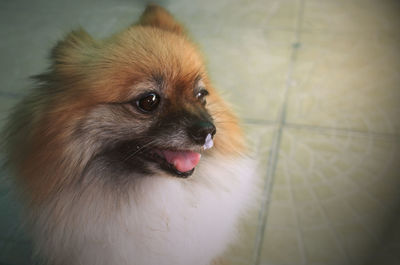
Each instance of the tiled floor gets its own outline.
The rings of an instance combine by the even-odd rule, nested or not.
[[[224,256],[234,265],[351,265],[371,264],[390,265],[400,264],[400,5],[396,0],[246,0],[202,1],[160,1],[185,24],[206,55],[212,79],[234,105],[243,120],[256,156],[260,158],[260,185],[262,192],[258,202],[243,221],[241,227],[241,238]],[[2,125],[8,109],[27,91],[29,84],[28,76],[40,73],[47,67],[46,55],[50,47],[68,30],[81,25],[96,37],[103,37],[130,24],[142,11],[145,4],[141,1],[118,0],[108,1],[15,0],[0,2],[0,125]],[[29,242],[18,227],[18,204],[8,190],[7,173],[2,170],[0,186],[0,264],[20,265],[31,264]]]

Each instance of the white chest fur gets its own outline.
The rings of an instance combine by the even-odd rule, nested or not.
[[[75,265],[79,264],[90,265],[206,265],[223,252],[227,245],[234,239],[236,222],[253,193],[254,183],[254,166],[252,160],[243,158],[231,160],[204,157],[192,177],[188,179],[155,176],[143,178],[136,184],[131,196],[114,211],[108,211],[104,205],[109,205],[106,195],[90,191],[90,195],[77,199],[75,194],[69,194],[62,200],[65,204],[65,209],[58,210],[57,218],[53,213],[55,206],[51,203],[42,211],[33,215],[37,218],[34,226],[35,238],[39,252],[48,257],[53,264]]]

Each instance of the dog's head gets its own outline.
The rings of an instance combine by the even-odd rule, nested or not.
[[[18,128],[25,122],[31,126],[27,134],[15,137],[18,147],[14,157],[22,158],[19,174],[30,184],[46,193],[62,185],[69,185],[85,178],[88,173],[95,175],[127,176],[164,175],[184,178],[190,176],[201,161],[201,155],[210,155],[215,152],[231,155],[238,155],[243,147],[241,133],[235,117],[213,88],[207,75],[202,58],[194,44],[190,41],[181,25],[165,10],[156,6],[149,6],[136,24],[106,40],[96,41],[83,30],[73,31],[53,49],[51,56],[53,63],[49,71],[37,77],[41,85],[33,95],[22,103],[16,113]]]

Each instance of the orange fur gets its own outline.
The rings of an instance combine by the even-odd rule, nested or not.
[[[92,107],[103,103],[122,102],[129,98],[131,86],[136,82],[144,80],[151,73],[161,73],[168,78],[167,82],[168,86],[181,88],[172,90],[169,96],[173,98],[181,97],[184,93],[191,93],[191,83],[196,75],[201,76],[207,88],[210,92],[209,101],[209,111],[212,116],[215,112],[215,120],[218,132],[215,139],[215,149],[226,154],[234,155],[243,151],[244,146],[242,133],[235,116],[226,105],[214,89],[207,76],[203,61],[195,45],[183,35],[183,27],[174,20],[164,9],[151,5],[145,12],[137,25],[132,26],[125,31],[103,41],[95,41],[83,30],[73,31],[53,49],[52,56],[54,62],[50,71],[38,77],[49,85],[44,89],[49,91],[50,97],[46,105],[41,108],[40,113],[33,113],[35,124],[32,124],[32,131],[28,139],[24,140],[27,144],[28,151],[16,156],[25,157],[20,165],[19,175],[23,183],[27,184],[27,190],[34,191],[31,195],[34,201],[38,203],[63,187],[77,181],[70,176],[58,173],[69,167],[65,149],[73,127]],[[48,168],[48,160],[53,161]],[[57,87],[59,83],[67,86]]]

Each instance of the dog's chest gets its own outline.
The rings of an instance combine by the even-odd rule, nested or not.
[[[235,225],[238,218],[252,193],[253,183],[253,177],[252,164],[247,160],[226,161],[210,160],[203,159],[204,165],[198,168],[196,173],[191,180],[180,180],[162,177],[151,177],[143,179],[135,188],[130,199],[125,201],[121,207],[112,212],[102,211],[107,201],[94,199],[75,205],[64,221],[56,226],[52,237],[57,240],[51,246],[55,256],[59,246],[61,251],[66,247],[72,251],[65,259],[69,260],[69,264],[104,265],[114,264],[125,265],[206,265],[223,252],[235,235]],[[69,240],[65,240],[65,228],[69,231]],[[52,243],[45,238],[46,243]],[[58,239],[57,233],[61,233]]]
[[[207,178],[200,181],[177,182],[169,179],[160,179],[154,182],[142,183],[141,194],[137,200],[135,208],[127,211],[126,224],[132,236],[126,237],[126,241],[134,245],[135,259],[144,259],[139,264],[208,264],[216,255],[220,254],[233,239],[236,220],[243,206],[249,185],[243,182],[250,180],[247,175],[241,175],[238,171],[234,172],[229,170],[221,171],[214,168],[212,174],[206,168],[200,168],[197,177],[201,177],[205,172],[209,174]],[[133,254],[132,250],[126,250]]]

